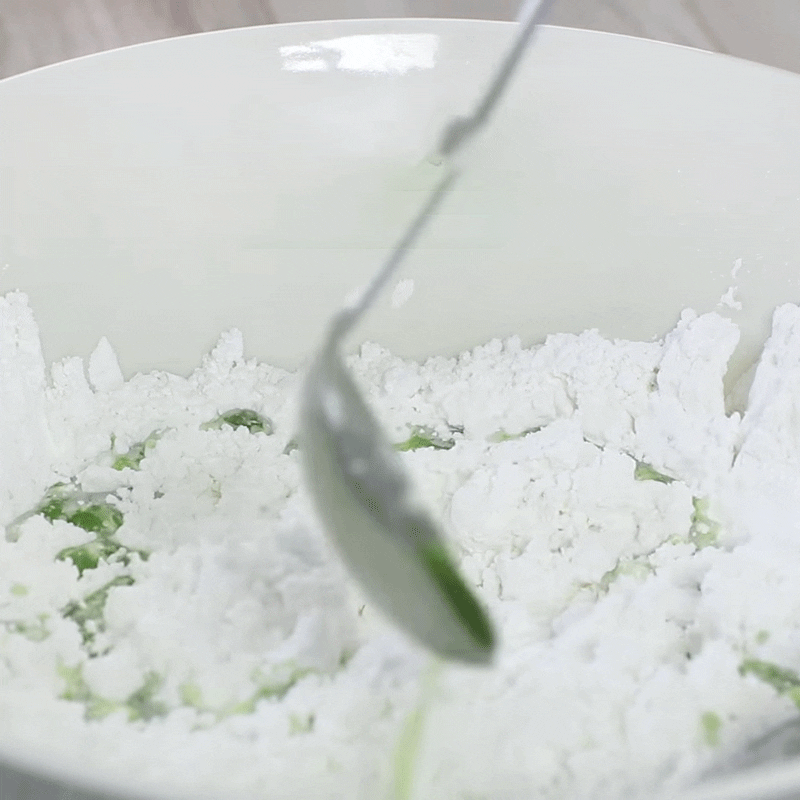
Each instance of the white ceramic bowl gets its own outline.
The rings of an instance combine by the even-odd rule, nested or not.
[[[158,367],[186,373],[223,328],[242,328],[250,354],[284,365],[297,365],[312,351],[333,308],[373,271],[436,176],[426,156],[445,117],[467,109],[514,30],[506,23],[427,20],[378,20],[277,25],[187,37],[118,50],[0,81],[0,291],[24,288],[40,321],[47,358],[90,353],[101,334],[109,336],[127,373]],[[550,332],[598,328],[609,336],[648,338],[665,333],[686,305],[702,312],[715,308],[728,288],[736,285],[741,311],[719,306],[744,328],[731,371],[731,384],[756,357],[775,304],[800,298],[800,76],[696,50],[586,31],[547,28],[542,31],[491,128],[469,155],[469,169],[401,276],[414,278],[415,294],[399,311],[385,301],[360,332],[406,356],[448,353],[515,331],[530,343]],[[45,754],[19,750],[0,727],[0,792],[3,800],[54,800],[136,796],[137,787],[117,786],[108,774],[86,779],[86,765],[55,764]]]

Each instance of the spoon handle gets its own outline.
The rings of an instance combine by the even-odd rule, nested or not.
[[[489,119],[527,48],[537,27],[547,15],[554,0],[525,0],[521,5],[518,15],[518,31],[514,42],[502,60],[471,115],[456,117],[449,122],[442,134],[438,148],[439,157],[448,157],[457,150],[483,126]]]
[[[487,122],[496,106],[528,45],[536,28],[541,22],[554,0],[523,0],[518,16],[518,29],[515,40],[501,61],[486,89],[479,99],[472,114],[465,117],[456,117],[447,124],[441,136],[438,151],[440,157],[450,156],[457,150]],[[443,176],[436,185],[423,208],[414,218],[391,252],[387,260],[374,276],[357,301],[341,310],[331,321],[327,341],[328,347],[335,347],[356,324],[365,311],[369,308],[414,244],[428,222],[434,215],[459,174],[456,168],[450,162]]]
[[[796,800],[800,795],[800,762],[792,760],[777,765],[745,770],[725,776],[687,790],[679,795],[675,800]]]
[[[407,254],[413,247],[417,239],[442,202],[458,175],[456,169],[450,166],[434,188],[425,204],[415,217],[391,252],[386,262],[375,275],[355,303],[340,310],[331,321],[328,337],[328,346],[333,346],[340,342],[362,315],[370,306]]]

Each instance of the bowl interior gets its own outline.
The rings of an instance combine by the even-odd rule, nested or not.
[[[50,358],[90,352],[100,335],[108,335],[127,373],[157,367],[186,372],[223,327],[242,327],[251,355],[294,366],[310,353],[331,310],[374,270],[438,173],[426,157],[445,118],[467,109],[513,30],[508,23],[431,20],[384,20],[274,26],[181,38],[89,57],[5,80],[0,89],[0,291],[21,287],[31,295]],[[744,335],[732,369],[737,375],[756,355],[774,304],[797,297],[800,260],[800,76],[739,60],[647,41],[583,31],[547,28],[527,58],[495,122],[469,154],[466,174],[400,277],[414,279],[414,295],[400,310],[386,301],[361,332],[408,356],[453,352],[491,337],[516,333],[533,342],[549,333],[597,327],[609,336],[648,338],[664,333],[682,308],[719,309],[741,323]],[[717,306],[732,285],[733,304]]]
[[[225,327],[242,328],[249,354],[285,366],[298,366],[314,349],[329,315],[379,264],[439,173],[427,157],[444,120],[468,109],[513,31],[510,24],[443,20],[377,20],[278,25],[187,37],[113,51],[0,81],[0,291],[29,293],[49,359],[89,354],[103,334],[113,342],[126,374],[157,367],[187,373]],[[408,302],[386,296],[358,334],[382,342],[403,356],[449,355],[493,337],[519,333],[527,344],[554,332],[598,328],[607,336],[650,339],[668,331],[684,307],[724,312],[742,326],[742,338],[728,377],[731,383],[756,359],[774,306],[800,296],[800,75],[690,49],[594,32],[544,28],[490,129],[470,150],[464,176],[400,275]]]

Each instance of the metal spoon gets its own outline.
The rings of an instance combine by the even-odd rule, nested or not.
[[[460,576],[433,519],[414,501],[411,485],[401,463],[345,367],[341,355],[342,342],[372,303],[432,218],[459,174],[451,158],[488,120],[550,2],[528,0],[522,5],[517,36],[471,116],[455,118],[446,126],[436,152],[445,163],[443,177],[358,301],[338,312],[331,321],[327,335],[308,372],[302,394],[300,426],[305,477],[319,515],[349,568],[375,603],[405,631],[440,656],[476,664],[490,663],[497,641],[490,618]]]
[[[792,719],[764,735],[751,744],[735,759],[726,772],[708,775],[704,781],[681,794],[677,800],[796,800],[800,795],[800,720]]]

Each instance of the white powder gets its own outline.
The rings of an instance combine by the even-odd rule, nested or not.
[[[408,363],[369,343],[348,364],[396,443],[418,433],[437,445],[403,454],[425,501],[443,524],[465,575],[489,609],[502,637],[492,669],[446,666],[433,688],[423,689],[428,656],[382,619],[350,580],[310,511],[293,442],[299,375],[243,360],[241,335],[230,331],[188,379],[157,372],[124,382],[109,342],[102,340],[87,365],[70,358],[46,370],[26,297],[15,293],[0,301],[0,519],[7,527],[0,548],[0,737],[97,774],[194,797],[498,800],[652,798],[698,779],[704,771],[796,712],[793,703],[757,674],[761,663],[800,668],[800,590],[800,309],[780,307],[743,417],[725,414],[721,377],[739,336],[735,325],[715,314],[685,314],[662,343],[609,342],[595,332],[550,336],[543,345],[525,349],[516,338],[489,343],[457,358]],[[110,547],[78,576],[79,547],[97,537],[52,511],[30,515],[54,483],[71,483],[60,492],[122,513],[122,525],[104,540]],[[272,421],[263,432],[209,422],[231,409],[248,409]],[[421,693],[426,694],[422,738],[415,744],[412,723]],[[398,745],[412,757],[413,792],[407,792],[408,775],[394,758]]]
[[[396,309],[401,307],[410,299],[414,291],[414,280],[411,278],[406,278],[397,282],[392,292],[390,299],[391,307]]]

